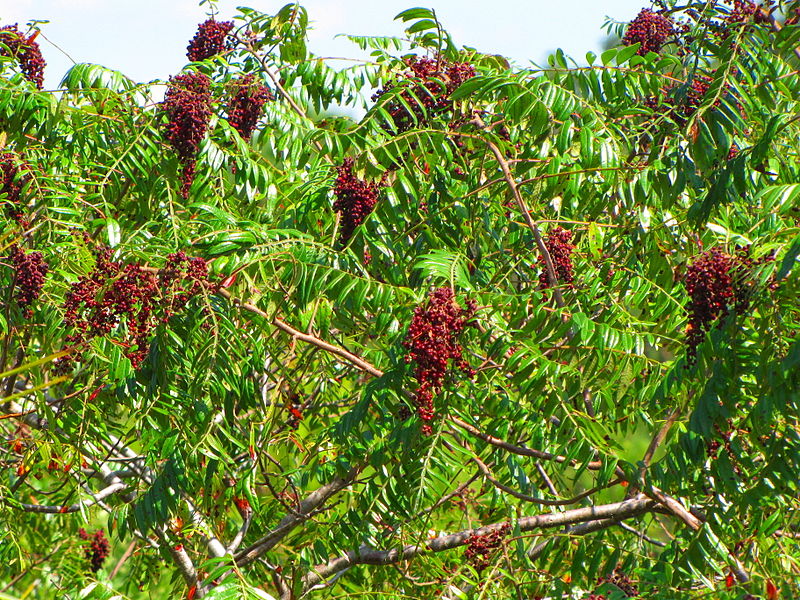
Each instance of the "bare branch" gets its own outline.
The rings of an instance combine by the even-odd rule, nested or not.
[[[304,589],[308,589],[326,580],[337,573],[358,564],[387,565],[407,560],[424,553],[445,551],[464,545],[471,536],[482,536],[499,530],[507,523],[499,522],[493,524],[434,538],[420,545],[407,545],[399,549],[385,550],[378,550],[365,546],[318,566],[303,578]],[[522,532],[555,527],[587,521],[617,520],[630,518],[652,510],[656,503],[650,499],[641,497],[611,504],[574,509],[557,513],[550,513],[519,518],[518,525]]]
[[[100,502],[104,499],[118,492],[123,491],[128,488],[128,484],[121,482],[112,484],[88,498],[76,503],[68,505],[47,505],[22,503],[18,504],[6,501],[11,506],[27,512],[35,513],[54,514],[61,514],[77,512],[84,508],[91,506]]]
[[[353,469],[344,477],[338,477],[313,492],[300,502],[297,511],[286,515],[283,518],[273,530],[247,548],[235,555],[235,561],[238,566],[243,566],[255,560],[274,547],[293,530],[312,515],[315,511],[319,510],[328,499],[352,483],[360,470]]]

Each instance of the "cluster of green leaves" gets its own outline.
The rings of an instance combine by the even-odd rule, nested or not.
[[[26,162],[25,202],[30,228],[3,216],[0,249],[16,244],[43,252],[51,271],[30,319],[13,302],[14,271],[7,260],[0,267],[6,292],[2,307],[3,420],[0,558],[10,571],[1,592],[46,599],[62,589],[89,599],[186,593],[170,549],[184,548],[206,581],[222,579],[209,598],[284,596],[453,597],[578,597],[619,565],[649,598],[737,598],[774,592],[789,599],[800,582],[797,501],[800,466],[800,307],[797,302],[800,237],[798,27],[740,22],[718,30],[731,5],[704,1],[673,10],[688,26],[661,54],[636,55],[637,46],[615,47],[578,65],[557,51],[546,67],[512,68],[503,58],[457,47],[432,10],[403,11],[405,38],[351,37],[371,58],[355,67],[335,69],[306,46],[307,13],[294,3],[271,15],[244,7],[236,17],[236,48],[190,67],[212,76],[215,115],[198,155],[197,177],[186,200],[180,194],[180,163],[162,136],[163,117],[148,88],[98,64],[70,68],[57,91],[38,92],[16,72],[13,61],[0,62],[0,128],[4,147]],[[93,340],[66,380],[51,366],[71,331],[63,322],[65,296],[94,263],[83,233],[123,262],[160,269],[169,254],[181,250],[209,261],[214,284],[156,331],[145,363],[134,371],[114,335]],[[402,344],[415,307],[440,285],[478,302],[476,324],[463,337],[466,358],[478,372],[471,382],[454,375],[436,397],[435,435],[423,436],[413,407],[414,378]],[[686,349],[687,299],[681,276],[696,255],[714,246],[775,258],[757,270],[749,310],[719,319],[691,362]],[[304,590],[303,577],[314,567],[363,546],[388,552],[442,534],[510,521],[511,535],[488,569],[477,573],[458,550],[422,554],[396,566],[355,566],[327,586]],[[524,532],[513,525],[526,516],[621,500],[638,489],[656,489],[680,500],[703,520],[698,532],[658,510],[636,519],[638,533],[614,527],[581,537],[562,531]],[[206,539],[233,540],[244,519],[235,505],[245,499],[253,510],[244,548],[300,509],[299,499],[356,469],[356,481],[256,561],[234,569],[231,556],[208,558]],[[332,207],[335,166],[352,156],[360,177],[388,181],[375,209],[344,249],[336,243],[338,218]],[[451,95],[452,110],[428,115],[403,61],[409,54],[472,63],[478,72]],[[514,181],[541,236],[557,225],[573,232],[575,285],[559,285],[563,307],[540,285],[541,253],[507,179]],[[248,143],[227,122],[223,111],[231,80],[250,72],[283,87]],[[125,491],[74,513],[45,515],[24,509],[28,504],[69,505],[99,489],[96,478],[114,471],[131,483]],[[113,554],[92,584],[77,528],[109,529]],[[416,127],[395,136],[388,108],[399,102],[421,117]],[[710,88],[691,115],[678,114],[695,77],[711,76]],[[384,373],[375,378],[303,335],[346,349]],[[551,463],[508,451],[497,440],[563,457]],[[591,488],[599,490],[567,507],[546,507],[522,498],[567,499]],[[642,461],[649,442],[668,420],[674,422],[649,465]],[[320,115],[343,107],[367,109],[362,119]],[[726,581],[739,562],[752,578],[748,584]],[[475,458],[490,467],[495,484],[480,473]],[[529,549],[545,540],[548,550],[531,559]],[[372,92],[394,85],[373,104]],[[505,177],[493,148],[511,170]]]

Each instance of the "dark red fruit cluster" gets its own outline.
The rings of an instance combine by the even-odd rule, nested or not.
[[[6,211],[9,216],[18,222],[22,222],[24,213],[20,205],[20,198],[23,185],[25,181],[26,175],[20,168],[18,157],[14,154],[10,153],[2,153],[0,156],[0,194],[5,195]]]
[[[732,9],[726,20],[729,23],[741,23],[753,20],[756,23],[770,23],[770,8],[774,2],[770,1],[756,5],[753,1],[748,0],[734,0]]]
[[[176,152],[184,168],[182,180],[182,195],[187,198],[189,190],[194,179],[196,158],[199,145],[206,134],[211,114],[211,104],[210,79],[205,74],[192,71],[171,78],[161,107],[169,120],[164,127],[165,136]]]
[[[16,245],[11,248],[11,259],[14,269],[14,285],[16,292],[16,300],[18,305],[28,317],[32,314],[31,304],[39,298],[49,266],[43,259],[41,252],[26,252]]]
[[[220,21],[210,18],[198,26],[198,30],[187,48],[187,56],[190,61],[201,61],[214,56],[226,49],[227,43],[228,35],[233,27],[233,23],[229,21]]]
[[[638,588],[629,576],[618,567],[613,572],[606,576],[599,579],[597,584],[608,583],[615,586],[621,590],[626,596],[630,598],[638,596],[639,592]]]
[[[726,429],[724,430],[717,424],[714,425],[714,429],[718,438],[708,441],[706,447],[707,456],[712,460],[717,459],[721,450],[724,450],[727,455],[734,473],[741,476],[742,472],[740,465],[740,452],[734,448],[731,441],[734,433],[736,433],[741,444],[749,449],[749,445],[746,443],[748,431],[734,428],[732,419],[728,419],[726,423]]]
[[[545,241],[546,246],[551,259],[556,277],[556,282],[551,281],[547,271],[544,256],[539,256],[539,264],[542,271],[539,277],[541,289],[546,289],[558,284],[568,287],[572,287],[574,279],[571,255],[575,247],[570,241],[573,233],[558,226],[550,231]]]
[[[228,121],[239,133],[243,139],[249,140],[263,111],[263,107],[266,102],[274,100],[274,96],[267,86],[261,85],[251,73],[240,78],[232,84],[234,91],[227,108]]]
[[[161,321],[166,322],[176,313],[183,309],[190,299],[202,293],[209,285],[208,276],[209,276],[208,263],[200,257],[190,257],[182,251],[168,255],[166,265],[158,272],[158,278],[160,290],[160,308],[162,312]]]
[[[25,37],[15,25],[0,27],[0,41],[7,49],[0,46],[0,56],[6,56],[16,59],[25,78],[34,83],[38,89],[42,89],[44,77],[43,73],[46,63],[43,58],[39,45],[35,40],[38,32],[33,33],[30,37]]]
[[[476,307],[474,302],[467,301],[467,307],[463,308],[456,302],[452,288],[444,287],[433,291],[430,295],[427,303],[416,308],[403,345],[409,350],[405,362],[415,362],[415,375],[418,385],[415,397],[417,412],[423,423],[422,430],[427,436],[433,432],[430,423],[435,417],[433,398],[440,389],[447,373],[449,361],[453,361],[458,368],[470,378],[475,372],[464,359],[459,337],[474,315]]]
[[[682,109],[685,116],[689,117],[694,114],[700,106],[712,83],[712,78],[709,76],[697,74],[692,80],[682,105]],[[715,104],[717,106],[718,100]]]
[[[504,538],[507,536],[510,530],[510,525],[506,522],[502,527],[487,534],[479,535],[471,535],[467,540],[467,547],[465,551],[465,557],[479,573],[489,566],[492,556],[497,548],[502,546]]]
[[[392,119],[395,133],[402,133],[416,126],[421,126],[438,114],[452,108],[451,93],[467,80],[477,73],[471,64],[463,62],[449,62],[440,57],[432,58],[411,57],[405,60],[409,69],[399,80],[407,83],[399,99],[391,101],[385,107]],[[371,97],[375,102],[389,91],[398,86],[401,82],[390,82]]]
[[[89,542],[85,547],[84,552],[86,559],[90,561],[92,573],[100,570],[105,560],[109,556],[110,547],[109,543],[105,536],[103,529],[98,529],[91,537],[83,528],[79,528],[78,534],[81,539]]]
[[[635,19],[628,26],[621,42],[627,46],[640,43],[637,54],[644,56],[649,52],[654,52],[658,53],[669,38],[676,31],[673,21],[664,15],[649,9],[642,9]]]
[[[381,188],[385,186],[383,178],[380,182],[367,182],[360,179],[353,173],[353,158],[346,158],[342,164],[337,167],[337,176],[333,190],[335,198],[332,209],[340,214],[340,227],[339,242],[344,245],[349,241],[357,227],[362,224],[372,212],[377,202]]]
[[[652,110],[663,112],[665,108],[670,109],[669,115],[678,125],[683,125],[698,109],[702,103],[713,81],[712,77],[698,73],[694,75],[690,84],[682,97],[678,94],[670,94],[677,88],[669,88],[664,90],[666,97],[661,100],[650,98],[643,103]],[[712,106],[718,106],[721,100],[717,99]]]
[[[687,308],[689,314],[687,340],[689,358],[695,357],[697,347],[704,339],[707,332],[718,319],[728,314],[732,308],[740,315],[747,310],[754,283],[751,278],[753,267],[773,259],[768,256],[755,261],[748,257],[749,248],[742,248],[732,256],[715,247],[701,254],[688,266],[684,281],[684,285],[690,298]]]
[[[164,268],[156,273],[136,263],[123,264],[111,260],[111,250],[101,247],[94,250],[95,265],[92,271],[72,285],[65,298],[64,322],[75,331],[66,337],[67,345],[78,345],[97,337],[109,336],[114,330],[118,330],[119,343],[128,350],[126,354],[134,368],[138,368],[148,353],[151,334],[160,322],[164,322],[185,306],[189,299],[199,293],[207,284],[207,265],[203,259],[189,258],[182,252],[170,255]],[[74,353],[59,360],[59,369],[63,371],[69,368],[76,357]],[[119,329],[124,324],[124,335]]]

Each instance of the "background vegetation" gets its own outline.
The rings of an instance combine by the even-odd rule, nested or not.
[[[545,67],[511,68],[504,58],[457,47],[431,9],[401,12],[406,38],[353,37],[373,60],[337,71],[306,47],[307,13],[294,3],[272,15],[246,8],[201,24],[183,73],[171,79],[164,102],[153,102],[148,88],[96,63],[73,66],[57,90],[40,90],[42,61],[33,29],[0,28],[0,163],[2,315],[0,447],[0,597],[6,598],[623,598],[794,598],[800,583],[798,497],[800,174],[798,170],[799,29],[795,5],[668,0],[642,12],[632,24],[610,24],[622,43],[578,64],[557,51]],[[333,107],[361,107],[366,116],[309,118]]]

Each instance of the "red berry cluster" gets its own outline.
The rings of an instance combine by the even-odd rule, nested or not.
[[[138,368],[148,354],[150,336],[159,322],[165,322],[180,309],[207,284],[207,265],[202,258],[189,258],[182,252],[170,255],[164,268],[156,274],[136,263],[123,264],[111,260],[111,251],[107,248],[98,248],[94,251],[95,265],[92,271],[72,285],[65,298],[65,324],[73,328],[75,332],[65,337],[68,345],[84,343],[93,338],[107,336],[124,323],[126,332],[120,343],[129,350],[126,354],[134,368]],[[74,355],[59,359],[59,370],[69,369]]]
[[[95,573],[101,569],[104,561],[108,557],[110,549],[109,543],[105,536],[103,529],[99,529],[91,537],[83,528],[79,528],[78,534],[81,539],[91,543],[86,545],[84,552],[86,559],[90,561],[91,565],[91,570]]]
[[[248,499],[244,497],[235,496],[233,499],[233,502],[237,509],[240,513],[243,518],[246,518],[252,515],[253,511],[250,503]]]
[[[430,423],[435,417],[433,398],[443,384],[450,360],[470,378],[475,372],[463,357],[463,349],[457,340],[474,315],[476,307],[474,302],[467,301],[467,307],[463,308],[456,302],[452,288],[444,287],[433,291],[425,305],[416,308],[403,345],[409,350],[405,362],[415,362],[415,377],[418,383],[415,399],[418,415],[423,421],[422,432],[428,436],[433,432]]]
[[[18,305],[25,313],[28,318],[32,313],[30,305],[39,298],[49,266],[43,259],[41,252],[26,252],[16,245],[11,248],[11,259],[14,269],[14,286],[16,290],[16,300]]]
[[[768,256],[755,261],[748,257],[748,248],[740,249],[735,255],[730,255],[715,247],[698,256],[688,267],[684,280],[684,285],[690,298],[687,308],[689,315],[687,342],[690,359],[695,356],[697,346],[704,340],[705,335],[715,321],[727,314],[732,307],[740,315],[748,308],[750,295],[754,284],[750,277],[753,266],[773,260]]]
[[[196,296],[208,287],[208,263],[200,257],[190,257],[182,251],[168,255],[166,264],[158,273],[161,300],[160,305],[162,312],[162,322],[166,322],[177,312],[184,308],[191,298]]]
[[[629,576],[618,567],[613,572],[606,576],[599,579],[597,584],[608,583],[615,586],[621,590],[626,596],[630,598],[638,596],[639,592],[638,588]]]
[[[332,209],[340,214],[340,229],[339,242],[344,245],[349,241],[357,227],[363,223],[373,210],[377,202],[380,190],[384,185],[384,180],[377,182],[367,182],[360,179],[353,173],[353,158],[346,158],[342,164],[337,167],[337,176],[333,190],[335,198]]]
[[[692,80],[682,105],[683,112],[686,117],[690,117],[700,106],[712,83],[712,78],[709,76],[697,74]]]
[[[0,28],[0,41],[7,49],[0,46],[0,56],[6,56],[16,59],[25,78],[34,83],[38,89],[42,89],[44,77],[43,73],[46,63],[43,58],[39,45],[35,40],[38,31],[27,38],[20,32],[16,24]]]
[[[14,154],[10,153],[2,153],[0,156],[0,194],[5,196],[7,214],[19,223],[23,222],[23,212],[20,205],[20,199],[22,188],[25,182],[26,174],[20,169],[18,157]]]
[[[539,263],[542,270],[539,277],[541,289],[547,289],[558,283],[571,288],[574,280],[571,254],[575,247],[571,242],[573,233],[558,226],[550,231],[544,243],[551,258],[557,282],[552,282],[546,268],[544,257],[539,256]]]
[[[471,535],[467,540],[467,547],[465,551],[465,557],[472,565],[479,573],[489,566],[493,554],[495,550],[502,546],[504,538],[507,536],[510,530],[510,526],[507,522],[498,529],[486,534],[480,535]]]
[[[623,44],[627,46],[640,43],[637,54],[644,56],[649,52],[659,52],[668,39],[676,31],[673,21],[664,15],[649,9],[642,9],[635,19],[629,24],[622,40]]]
[[[733,8],[726,19],[727,23],[741,23],[753,20],[756,23],[769,23],[770,19],[769,16],[770,8],[773,3],[771,0],[757,5],[753,2],[749,0],[733,0]]]
[[[655,111],[663,112],[665,108],[671,108],[669,115],[678,125],[683,125],[695,113],[702,103],[713,81],[712,77],[698,73],[694,76],[683,97],[668,95],[662,101],[652,97],[644,101],[645,106]],[[664,90],[667,95],[676,88],[668,88]],[[717,99],[713,105],[718,106],[721,100]]]
[[[196,158],[199,145],[205,136],[211,115],[211,104],[210,79],[205,74],[191,71],[171,78],[161,107],[169,120],[164,127],[165,136],[178,155],[179,159],[184,166],[182,193],[187,198],[189,190],[194,179]]]
[[[475,76],[476,72],[472,64],[461,62],[449,62],[440,57],[432,58],[411,57],[405,61],[409,69],[401,78],[409,83],[401,95],[402,102],[398,99],[387,104],[386,108],[392,119],[395,133],[401,133],[423,124],[437,114],[452,108],[450,96],[464,81]],[[374,102],[399,84],[395,82],[391,82],[371,96]],[[411,113],[407,107],[411,107]]]
[[[213,17],[198,25],[198,30],[187,48],[187,56],[190,61],[201,61],[214,56],[225,49],[228,35],[233,27],[233,23],[229,21],[218,22]]]
[[[243,139],[249,140],[261,115],[264,104],[275,99],[269,88],[259,83],[252,74],[248,74],[234,82],[234,93],[227,106],[228,121],[239,133]]]
[[[727,429],[723,430],[718,424],[714,424],[714,429],[719,439],[712,439],[707,442],[706,449],[707,456],[713,460],[718,458],[720,450],[724,450],[728,457],[733,471],[740,476],[742,475],[739,458],[739,453],[734,448],[731,441],[735,432],[741,444],[749,449],[746,441],[747,431],[740,429],[734,427],[732,419],[728,419],[726,423]]]

